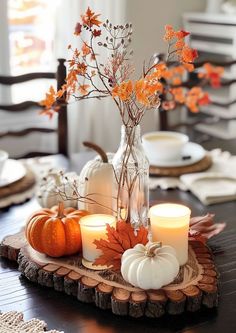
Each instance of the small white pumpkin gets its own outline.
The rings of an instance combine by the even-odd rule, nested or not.
[[[145,246],[142,244],[138,244],[134,246],[134,248],[126,250],[122,255],[121,266],[121,273],[125,281],[130,282],[133,286],[145,289],[159,289],[163,286],[167,285],[173,281],[178,274],[179,270],[179,264],[176,255],[175,249],[170,246],[162,246],[160,242],[155,242],[153,243],[149,243]]]
[[[37,200],[41,207],[46,208],[50,208],[58,204],[58,202],[63,201],[65,208],[70,207],[77,208],[78,204],[78,199],[74,193],[74,186],[75,186],[74,182],[76,181],[76,185],[79,181],[79,178],[77,174],[73,172],[64,174],[58,171],[59,172],[50,172],[39,184],[38,189],[36,195]]]
[[[81,171],[80,176],[80,183],[78,191],[81,197],[85,197],[84,202],[79,202],[79,209],[86,210],[93,214],[95,213],[106,214],[112,214],[112,210],[113,198],[112,200],[113,190],[114,174],[112,165],[109,161],[109,156],[98,146],[92,143],[88,142],[84,142],[84,145],[96,151],[99,155],[92,160],[88,161]]]

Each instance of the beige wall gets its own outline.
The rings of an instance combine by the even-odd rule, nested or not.
[[[127,12],[126,13],[128,21],[133,23],[133,46],[135,57],[134,56],[135,62],[138,66],[142,65],[143,59],[149,59],[150,56],[156,52],[162,52],[166,50],[165,44],[162,39],[164,31],[164,25],[169,24],[176,28],[182,28],[182,21],[181,17],[183,13],[191,11],[205,11],[206,0],[125,0]]]
[[[171,24],[175,29],[183,27],[181,17],[183,13],[195,11],[205,11],[206,0],[122,0],[121,2],[125,3],[126,7],[126,20],[133,23],[133,38],[132,47],[134,51],[134,62],[137,72],[141,69],[144,60],[148,61],[151,55],[157,52],[166,52],[166,46],[162,38],[164,31],[164,26],[167,24]],[[158,123],[157,115],[153,118],[152,112],[147,114],[142,126],[143,132],[157,129]],[[173,111],[169,117],[172,123],[178,118],[178,114]]]

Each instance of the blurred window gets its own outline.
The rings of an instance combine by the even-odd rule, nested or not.
[[[40,71],[47,71],[51,70],[54,59],[53,45],[55,25],[55,10],[58,0],[49,1],[47,0],[8,0],[9,39],[10,41],[10,62],[11,74],[16,75],[27,72]]]
[[[8,0],[8,13],[9,31],[10,53],[10,69],[11,75],[18,75],[30,72],[36,72],[55,71],[56,62],[55,61],[54,42],[56,22],[55,13],[56,15],[56,8],[60,1],[61,0]],[[50,84],[47,80],[45,85],[45,80],[38,80],[36,90],[34,85],[30,82],[14,86],[11,87],[11,91],[12,101],[15,103],[19,102],[23,99],[39,100],[43,98],[46,90]]]
[[[57,7],[61,2],[61,0],[7,0],[8,31],[10,56],[9,59],[10,75],[19,75],[31,72],[55,72],[57,63],[55,57],[54,43],[56,24],[56,13]],[[51,84],[56,85],[55,80],[47,80],[41,79],[5,87],[2,104],[19,103],[26,100],[30,100],[39,101],[43,99]],[[7,130],[19,130],[28,127],[48,127],[57,128],[56,117],[50,122],[47,117],[40,116],[38,110],[30,110],[32,109],[17,113],[11,113],[0,110],[0,132]],[[56,135],[52,137],[48,143],[48,136],[31,134],[28,137],[20,138],[13,144],[10,138],[1,141],[2,149],[8,150],[12,157],[17,155],[26,153],[30,145],[44,151],[46,146],[51,151],[56,150]]]

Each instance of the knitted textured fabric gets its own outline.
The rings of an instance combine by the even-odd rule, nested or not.
[[[33,319],[26,321],[24,321],[22,313],[14,311],[10,311],[12,312],[8,312],[0,314],[0,332],[3,333],[41,333],[45,332],[47,325],[45,322],[38,319],[33,318]],[[46,332],[51,333],[63,333],[65,332],[60,332],[56,330],[51,330]]]

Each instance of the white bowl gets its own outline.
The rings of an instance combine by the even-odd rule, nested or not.
[[[0,179],[1,177],[1,176],[5,162],[6,162],[9,156],[7,152],[3,150],[0,150]]]
[[[158,131],[152,132],[147,133],[142,136],[142,141],[143,147],[147,157],[151,163],[158,163],[158,161],[172,161],[179,160],[181,157],[182,151],[184,147],[189,140],[188,136],[184,134],[176,132],[166,131]]]

